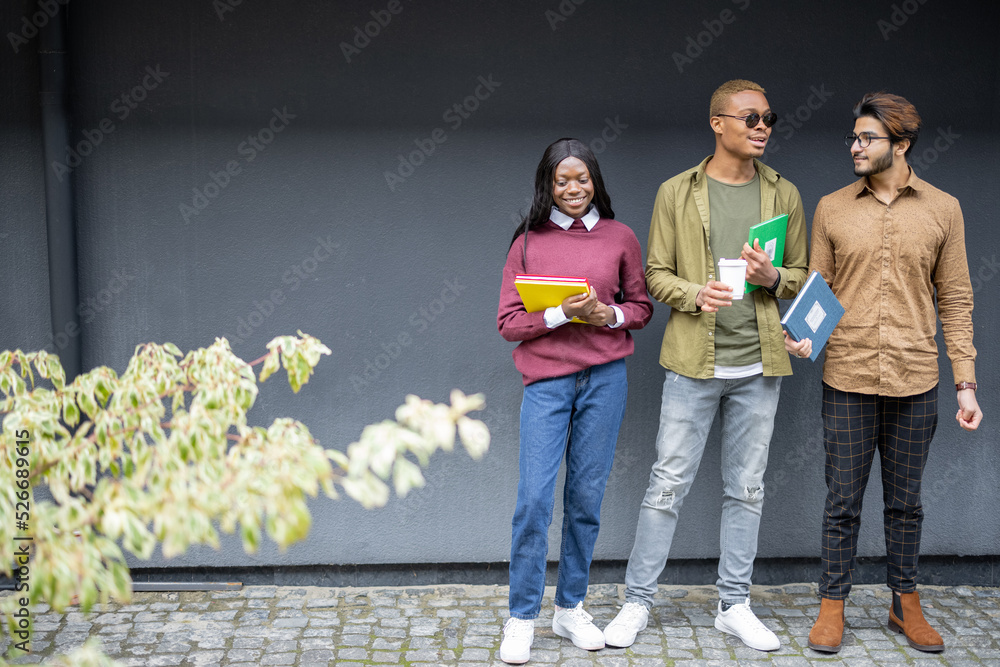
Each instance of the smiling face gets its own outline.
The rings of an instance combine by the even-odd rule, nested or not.
[[[713,116],[710,123],[717,135],[717,148],[735,157],[743,159],[758,158],[762,156],[772,129],[766,126],[761,118],[753,128],[747,127],[745,121],[727,116]],[[734,116],[745,116],[751,113],[756,113],[762,116],[771,110],[764,95],[758,91],[746,90],[732,95],[729,99],[725,113]]]
[[[850,148],[853,160],[855,176],[872,176],[885,172],[893,166],[895,145],[888,139],[873,139],[867,147],[862,148],[859,141],[855,141]],[[888,133],[884,125],[878,120],[870,116],[862,116],[855,121],[854,134],[859,135],[866,132],[871,136],[886,137]]]
[[[573,218],[580,218],[586,213],[594,195],[594,188],[589,171],[583,161],[575,157],[567,157],[558,164],[554,173],[552,194],[553,202],[561,212]]]

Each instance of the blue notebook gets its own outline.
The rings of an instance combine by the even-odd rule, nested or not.
[[[781,320],[781,324],[796,342],[808,337],[812,342],[811,362],[816,360],[845,311],[819,272],[813,271],[808,278],[804,286]]]

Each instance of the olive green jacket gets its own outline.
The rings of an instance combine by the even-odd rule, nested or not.
[[[710,155],[698,165],[664,182],[658,190],[650,227],[645,275],[649,294],[672,307],[664,333],[659,360],[663,367],[688,377],[702,379],[714,377],[715,357],[714,341],[716,314],[701,311],[696,305],[697,294],[709,280],[716,280],[716,268],[710,246],[710,219],[706,170]],[[801,198],[796,187],[767,165],[755,160],[761,188],[761,221],[785,213],[789,215],[782,267],[778,268],[781,280],[773,293],[765,289],[754,290],[748,297],[753,297],[759,334],[764,376],[790,375],[792,370],[788,354],[785,350],[777,298],[793,299],[806,281],[808,263],[806,226]]]

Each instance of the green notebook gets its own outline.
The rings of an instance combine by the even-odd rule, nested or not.
[[[787,228],[788,214],[783,214],[753,226],[749,230],[748,243],[752,248],[756,239],[761,248],[767,253],[771,260],[772,266],[777,267],[782,266],[783,258],[783,253]],[[745,283],[745,293],[750,293],[761,286]]]

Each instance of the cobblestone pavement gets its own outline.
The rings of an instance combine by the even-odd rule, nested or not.
[[[499,586],[441,586],[406,588],[335,588],[260,586],[229,592],[135,593],[131,605],[106,605],[86,615],[74,610],[59,615],[36,609],[33,653],[14,662],[41,662],[77,646],[92,636],[100,639],[106,652],[124,665],[145,666],[190,665],[279,665],[316,666],[341,665],[503,665],[499,660],[500,625],[507,615],[507,588]],[[843,650],[834,656],[806,648],[806,638],[819,607],[814,584],[753,588],[752,605],[761,620],[781,638],[780,651],[761,653],[714,629],[715,587],[661,586],[649,625],[631,648],[587,652],[554,635],[550,627],[553,591],[547,588],[543,614],[537,621],[531,664],[624,666],[629,665],[883,665],[1000,665],[1000,588],[924,587],[920,589],[925,615],[943,636],[947,650],[939,655],[915,651],[886,627],[890,592],[882,586],[856,586],[846,607],[847,625]],[[623,598],[621,585],[593,585],[586,606],[601,629],[613,618]],[[6,651],[10,641],[4,636],[1,650]]]

